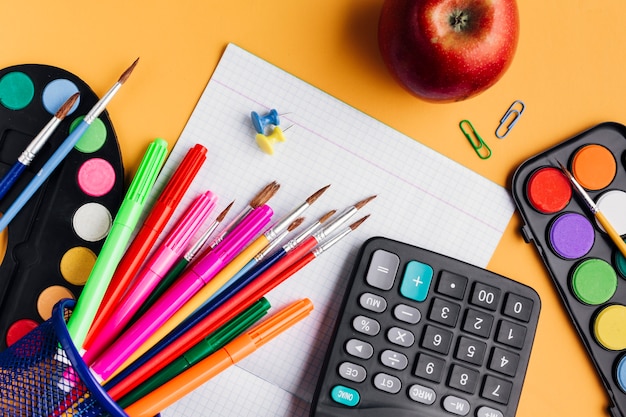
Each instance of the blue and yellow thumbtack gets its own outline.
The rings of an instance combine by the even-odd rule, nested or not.
[[[284,131],[279,127],[280,121],[278,113],[275,109],[271,109],[268,113],[261,115],[254,111],[251,112],[251,117],[252,123],[256,132],[256,142],[262,151],[270,155],[274,155],[274,144],[277,142],[284,142],[286,139],[284,135]],[[269,134],[265,133],[270,130]]]

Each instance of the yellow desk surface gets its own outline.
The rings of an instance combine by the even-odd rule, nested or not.
[[[498,84],[476,98],[454,104],[431,104],[416,99],[397,86],[384,67],[377,48],[377,22],[382,0],[278,0],[271,2],[246,0],[148,1],[31,1],[3,3],[2,11],[0,67],[26,63],[39,63],[62,67],[85,79],[98,94],[103,94],[119,74],[139,55],[140,63],[129,82],[108,108],[119,138],[128,179],[132,176],[147,143],[155,137],[163,137],[173,146],[228,42],[233,42],[498,183],[508,187],[513,170],[527,158],[601,121],[626,122],[624,73],[626,30],[621,18],[626,12],[624,0],[582,1],[560,0],[518,0],[521,22],[520,42],[513,64]],[[520,219],[516,213],[488,268],[536,288],[542,299],[542,310],[536,339],[517,416],[605,416],[608,399],[533,246],[525,243],[519,233]],[[470,119],[494,152],[490,160],[479,160],[457,126],[461,119]],[[502,141],[492,134],[501,116],[516,98],[524,101],[527,109],[510,135]]]

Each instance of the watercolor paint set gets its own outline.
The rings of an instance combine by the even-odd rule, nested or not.
[[[51,316],[53,306],[61,299],[78,297],[101,249],[124,194],[124,172],[118,141],[106,110],[94,121],[69,154],[15,217],[1,235],[5,249],[0,267],[0,351]],[[13,186],[0,201],[0,212],[4,213],[68,135],[98,101],[98,97],[84,81],[68,71],[52,66],[33,64],[11,66],[0,70],[0,177],[7,173],[37,134],[73,94],[79,93],[78,99]]]
[[[559,166],[559,162],[569,171],[620,236],[626,236],[626,126],[610,121],[595,126],[523,162],[515,171],[512,181],[513,198],[523,220],[522,233],[525,241],[534,243],[547,267],[565,306],[613,402],[609,410],[613,416],[626,416],[626,260],[575,188]]]

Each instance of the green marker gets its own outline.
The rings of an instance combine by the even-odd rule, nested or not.
[[[155,181],[167,154],[167,141],[157,138],[149,145],[113,222],[112,226],[68,322],[68,330],[74,344],[80,350],[115,270],[124,252],[142,213],[148,195],[154,185]]]
[[[270,305],[269,301],[265,297],[261,299],[193,347],[130,392],[117,402],[120,407],[125,408],[129,406],[151,392],[167,382],[187,369],[201,361],[225,345],[244,332],[268,312]]]

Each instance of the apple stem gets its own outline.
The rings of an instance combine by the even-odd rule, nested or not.
[[[464,10],[456,10],[452,12],[450,17],[449,22],[452,28],[456,32],[461,32],[467,27],[469,18],[469,13]]]

